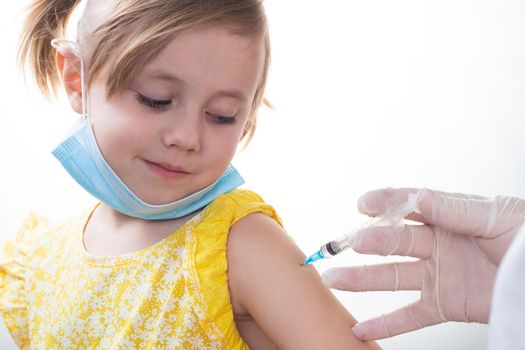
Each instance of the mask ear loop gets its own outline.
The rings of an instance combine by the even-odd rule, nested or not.
[[[81,70],[80,74],[81,78],[82,110],[82,115],[87,117],[87,103],[85,89],[85,81],[84,62],[80,55],[79,45],[74,41],[69,40],[65,39],[53,39],[51,42],[51,46],[57,50],[61,48],[66,48],[70,49],[73,53],[80,61]]]

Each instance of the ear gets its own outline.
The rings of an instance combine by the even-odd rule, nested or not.
[[[81,66],[80,59],[68,48],[61,48],[57,50],[56,61],[66,92],[72,108],[78,113],[82,114],[82,99],[81,76]]]

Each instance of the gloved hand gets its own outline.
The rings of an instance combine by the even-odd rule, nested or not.
[[[378,216],[385,212],[385,203],[400,204],[407,201],[409,193],[416,193],[416,212],[405,217],[424,224],[406,225],[401,231],[394,227],[369,227],[357,232],[351,240],[352,248],[359,253],[369,254],[410,256],[419,260],[370,266],[334,268],[325,272],[322,277],[326,285],[332,288],[349,291],[420,290],[422,295],[419,300],[393,312],[357,324],[353,329],[355,335],[362,340],[375,340],[393,336],[448,321],[488,323],[494,279],[499,265],[506,251],[525,219],[525,200],[500,196],[489,199],[477,196],[447,193],[422,189],[382,189],[366,193],[359,200],[358,206],[361,213],[371,216]]]

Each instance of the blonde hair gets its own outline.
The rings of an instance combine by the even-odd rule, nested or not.
[[[95,0],[90,0],[79,23],[78,40],[86,68],[85,77],[87,86],[91,83],[94,76],[107,66],[112,67],[106,80],[107,98],[109,99],[124,89],[143,66],[169,43],[177,33],[190,28],[205,25],[222,25],[238,35],[247,35],[263,38],[266,51],[264,69],[242,137],[248,143],[255,131],[257,108],[265,101],[263,96],[270,64],[270,46],[266,16],[262,4],[262,0],[112,0],[111,6],[107,6],[109,0],[101,0],[107,8],[105,13],[87,21],[86,17],[91,15],[96,5],[89,6]],[[55,95],[61,83],[58,69],[55,62],[56,51],[50,45],[51,39],[64,37],[69,19],[81,0],[34,0],[30,6],[20,40],[19,61],[22,70],[26,65],[31,67],[38,86],[45,96]],[[93,23],[99,24],[93,29]]]

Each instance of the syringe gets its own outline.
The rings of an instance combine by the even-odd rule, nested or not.
[[[369,226],[383,226],[388,225],[396,227],[403,231],[404,225],[403,218],[410,213],[415,211],[416,194],[410,194],[407,201],[400,205],[390,207],[387,201],[385,214],[376,218]],[[353,235],[362,228],[361,228],[350,233],[344,235],[321,246],[317,252],[309,256],[303,263],[303,266],[325,258],[330,258],[351,247]]]

